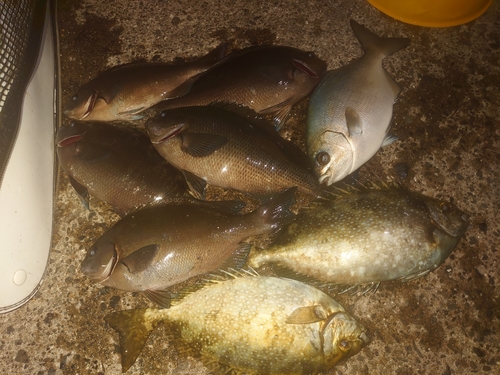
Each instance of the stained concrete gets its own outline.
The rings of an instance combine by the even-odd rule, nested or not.
[[[261,2],[235,1],[119,1],[72,0],[59,2],[63,96],[67,101],[79,86],[111,66],[132,61],[171,61],[176,58],[188,59],[203,55],[221,42],[230,41],[235,48],[258,44],[281,44],[314,51],[334,69],[361,55],[361,50],[349,27],[348,19],[353,18],[380,35],[410,37],[412,45],[386,59],[385,66],[404,89],[394,108],[393,132],[400,141],[383,149],[362,170],[382,177],[399,176],[408,188],[436,197],[453,199],[458,206],[471,214],[471,225],[454,252],[441,267],[423,278],[404,284],[397,282],[381,285],[377,293],[363,296],[335,296],[349,311],[369,328],[372,342],[356,356],[330,370],[328,374],[500,374],[499,226],[500,100],[500,6],[497,0],[480,19],[461,26],[439,29],[423,28],[398,22],[384,15],[362,0],[313,1],[283,0]],[[50,261],[43,285],[34,299],[16,311],[0,316],[0,374],[121,374],[116,334],[102,319],[110,311],[150,305],[141,295],[116,291],[93,283],[78,270],[89,244],[119,218],[107,207],[92,199],[90,212],[83,208],[64,175],[60,177]],[[169,342],[164,328],[159,328],[151,337],[129,374],[206,374],[206,369],[198,360],[181,357]],[[303,128],[307,100],[296,107],[282,134],[303,146]]]

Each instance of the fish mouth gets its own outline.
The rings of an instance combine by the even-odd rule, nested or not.
[[[79,140],[83,139],[85,133],[82,134],[69,136],[63,139],[57,143],[57,147],[62,148],[72,144],[79,141]]]
[[[86,110],[82,117],[81,116],[80,120],[84,120],[85,118],[89,116],[93,109],[94,109],[97,98],[97,94],[96,90],[93,89],[93,93],[89,97],[85,103],[84,108],[85,106]]]
[[[319,77],[308,65],[308,64],[303,61],[294,58],[292,61],[293,61],[293,65],[298,69],[302,71],[306,74],[310,76],[315,78],[319,78]]]
[[[113,255],[109,262],[107,264],[100,277],[96,277],[95,279],[97,282],[101,282],[107,280],[111,275],[116,267],[116,266],[118,262],[118,254],[116,250],[113,250]]]
[[[164,142],[176,136],[182,132],[185,128],[185,124],[181,123],[170,127],[166,129],[162,128],[161,125],[157,126],[154,122],[147,125],[147,130],[149,134],[155,136],[150,140],[154,144],[159,144]]]

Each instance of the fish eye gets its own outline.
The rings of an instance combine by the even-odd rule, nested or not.
[[[341,351],[346,352],[350,350],[351,348],[351,343],[349,341],[345,340],[341,340],[338,345],[341,350]]]
[[[330,161],[330,156],[327,152],[323,151],[319,153],[318,153],[316,157],[317,162],[321,165],[325,165],[329,163]]]
[[[77,101],[78,100],[78,96],[76,95],[75,94],[72,98],[72,101]]]
[[[450,212],[452,209],[451,204],[447,202],[441,202],[440,205],[441,210],[445,213]]]
[[[95,256],[97,254],[97,250],[94,246],[90,251],[89,254],[91,257]]]
[[[160,117],[165,118],[166,116],[166,114],[163,110],[160,115]]]

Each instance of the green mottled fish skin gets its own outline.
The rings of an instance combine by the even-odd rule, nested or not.
[[[326,200],[313,205],[299,213],[295,222],[291,224],[276,244],[263,251],[252,251],[249,256],[248,264],[253,267],[258,267],[266,263],[276,264],[289,269],[300,275],[305,275],[326,283],[339,284],[352,284],[377,283],[383,281],[398,279],[408,280],[422,275],[438,267],[448,256],[456,246],[468,226],[467,216],[451,203],[444,202],[399,188],[383,188],[350,193],[336,199]]]
[[[233,279],[209,283],[201,289],[185,297],[169,309],[153,309],[121,311],[108,315],[105,319],[114,328],[119,331],[122,350],[122,367],[124,372],[133,364],[150,332],[162,320],[173,330],[177,339],[174,344],[191,349],[193,355],[199,354],[205,363],[215,362],[219,368],[231,369],[238,373],[269,375],[315,374],[326,370],[357,353],[368,343],[365,328],[347,313],[341,305],[330,297],[312,286],[294,280],[260,276],[238,276]]]
[[[253,212],[241,215],[208,203],[155,206],[130,213],[106,232],[90,247],[81,267],[83,273],[104,285],[126,291],[143,291],[147,294],[163,291],[167,288],[195,276],[220,269],[232,256],[243,257],[239,265],[243,265],[250,245],[241,242],[250,237],[274,232],[294,220],[294,214],[288,210],[293,202],[295,189],[291,189],[274,196]]]
[[[249,120],[229,111],[213,106],[181,108],[164,111],[162,115],[151,119],[146,123],[146,129],[155,148],[168,162],[180,170],[189,172],[210,185],[228,189],[232,189],[258,196],[265,196],[295,186],[303,193],[314,196],[319,196],[319,184],[311,171],[297,163],[275,140],[277,136],[253,124]],[[281,142],[287,142],[281,138]]]
[[[162,110],[192,106],[204,106],[215,102],[234,103],[241,104],[261,114],[272,114],[283,120],[294,104],[308,95],[319,82],[326,70],[327,64],[312,53],[285,46],[263,46],[247,48],[232,54],[202,74],[194,83],[189,93],[182,97],[159,103],[154,109]]]
[[[395,138],[387,135],[391,123],[394,103],[401,89],[382,66],[382,59],[406,46],[410,41],[405,38],[380,38],[351,19],[351,25],[365,52],[363,56],[340,68],[327,72],[312,94],[308,109],[306,139],[308,154],[321,183],[328,185],[340,180],[356,170],[373,156],[383,144],[390,144]]]
[[[72,180],[72,184],[77,190],[84,189],[91,195],[111,205],[121,214],[145,205],[153,204],[168,203],[180,200],[187,190],[182,175],[159,155],[153,147],[147,135],[142,131],[129,127],[97,122],[75,122],[71,125],[62,127],[58,130],[56,138],[58,159],[62,168]]]
[[[105,121],[134,120],[142,117],[141,112],[161,101],[177,97],[188,92],[196,76],[221,60],[224,56],[227,46],[223,44],[206,55],[194,61],[176,64],[135,63],[113,68],[101,74],[81,87],[78,91],[66,105],[64,114],[72,119],[84,121]]]

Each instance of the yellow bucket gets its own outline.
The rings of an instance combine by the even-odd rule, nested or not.
[[[454,26],[469,22],[475,19],[484,13],[492,3],[492,0],[368,0],[369,3],[384,13],[394,18],[403,22],[415,25],[430,27],[445,27]]]

